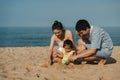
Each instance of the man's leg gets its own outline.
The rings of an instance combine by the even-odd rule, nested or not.
[[[104,58],[102,58],[94,56],[92,56],[84,58],[85,61],[95,62],[96,60],[98,63],[98,65],[105,65],[105,64],[107,60]]]

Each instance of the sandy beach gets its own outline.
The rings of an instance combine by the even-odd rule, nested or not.
[[[60,64],[54,64],[51,66],[47,66],[49,67],[45,68],[40,67],[40,63],[41,64],[45,62],[46,62],[47,58],[47,51],[48,47],[1,47],[0,50],[0,80],[120,80],[120,46],[114,46],[113,52],[111,57],[108,60],[108,61],[106,65],[88,64],[87,65],[84,61],[82,64],[78,65],[70,66],[68,64],[68,66]]]

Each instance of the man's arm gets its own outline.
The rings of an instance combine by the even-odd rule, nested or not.
[[[84,50],[79,54],[70,58],[72,61],[73,61],[79,58],[87,57],[92,55],[95,54],[97,49],[96,48],[92,48],[90,49]]]
[[[90,48],[92,49],[83,50],[80,54],[75,57],[79,57],[77,58],[81,57],[79,58],[83,57],[87,57],[93,55],[95,52],[96,54],[96,49],[94,48]]]

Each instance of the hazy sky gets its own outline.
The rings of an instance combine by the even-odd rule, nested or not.
[[[91,24],[103,26],[120,26],[120,0],[0,0],[0,26],[51,26],[55,19],[62,22],[64,26],[75,26],[76,22],[80,19],[85,19],[89,21],[90,23]]]

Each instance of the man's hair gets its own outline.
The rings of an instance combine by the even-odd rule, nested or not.
[[[82,30],[87,30],[85,29],[90,28],[90,25],[87,20],[81,19],[83,20],[78,20],[78,23],[77,21],[75,28],[77,32],[78,30],[78,32]]]
[[[56,22],[55,20],[52,26],[52,32],[54,29],[63,30],[64,30],[62,23],[56,20]]]
[[[68,45],[72,48],[74,48],[73,42],[70,40],[68,39],[64,41],[63,46],[64,48],[67,44]]]

